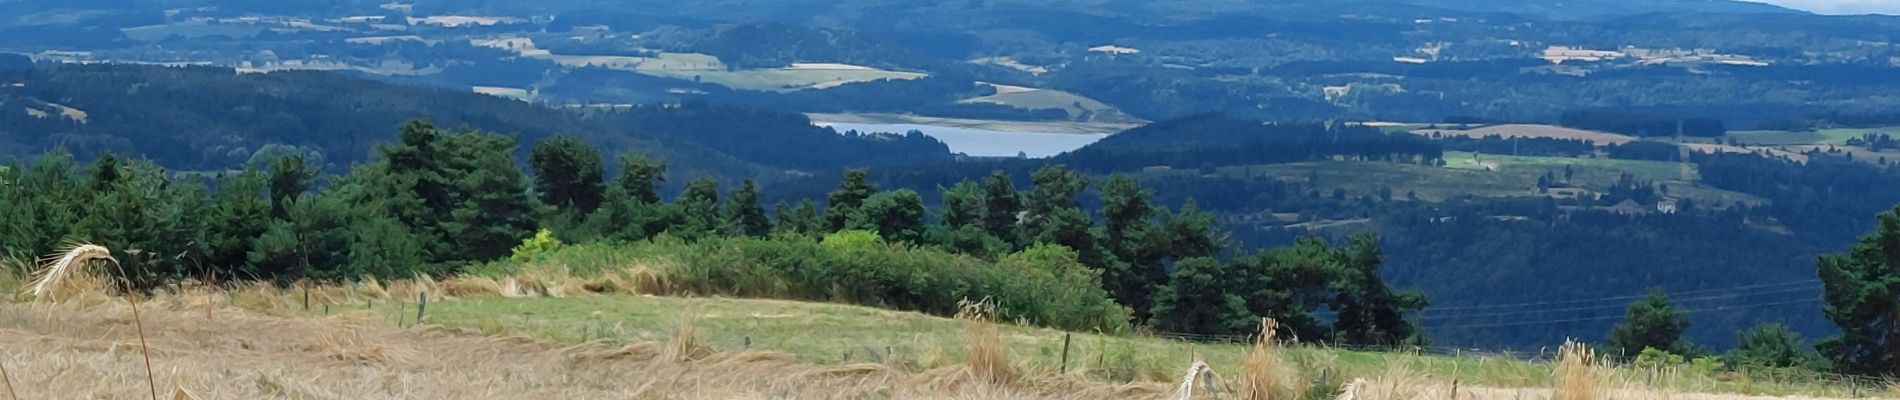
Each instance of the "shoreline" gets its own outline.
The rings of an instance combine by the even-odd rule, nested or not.
[[[839,123],[868,124],[899,124],[930,125],[1014,133],[1083,134],[1112,134],[1140,126],[1139,124],[1117,124],[1062,122],[986,120],[930,117],[904,114],[851,114],[807,113],[806,116],[816,125],[825,125]]]

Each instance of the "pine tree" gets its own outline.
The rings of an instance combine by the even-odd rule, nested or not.
[[[825,224],[818,212],[815,203],[809,199],[803,199],[795,206],[788,206],[783,203],[779,204],[773,225],[777,230],[810,236],[819,234]]]
[[[1376,235],[1360,234],[1351,238],[1349,245],[1336,251],[1338,264],[1347,268],[1334,271],[1335,275],[1331,280],[1333,286],[1347,288],[1339,292],[1332,305],[1338,312],[1333,328],[1335,338],[1345,343],[1360,345],[1395,345],[1418,339],[1418,329],[1405,319],[1406,314],[1424,309],[1428,303],[1421,293],[1396,293],[1384,281],[1379,272],[1384,258]]]
[[[529,194],[529,183],[514,162],[515,139],[507,136],[475,132],[450,135],[450,150],[443,159],[451,184],[451,206],[446,220],[441,223],[442,231],[451,245],[450,252],[438,255],[441,260],[456,263],[497,259],[509,255],[511,248],[525,238],[532,236],[537,225],[533,201]]]
[[[677,236],[689,239],[698,239],[720,232],[724,219],[720,212],[719,204],[718,181],[703,178],[690,181],[685,189],[675,201],[674,206],[679,215],[680,223],[671,231]]]
[[[1725,357],[1728,364],[1739,366],[1782,368],[1800,367],[1809,365],[1812,357],[1809,350],[1803,346],[1800,335],[1792,331],[1788,325],[1781,323],[1762,323],[1738,334],[1738,347],[1730,351]]]
[[[995,237],[1002,239],[1016,247],[1021,248],[1023,236],[1020,231],[1020,221],[1023,210],[1023,198],[1008,175],[1001,171],[995,171],[983,182],[983,230]]]
[[[1133,178],[1123,175],[1117,174],[1104,181],[1100,189],[1102,199],[1101,212],[1104,218],[1103,235],[1103,245],[1116,259],[1133,264],[1150,265],[1156,264],[1142,255],[1142,245],[1155,211],[1151,204],[1152,192],[1140,186]]]
[[[1070,171],[1060,165],[1042,167],[1032,174],[1032,180],[1035,186],[1027,196],[1027,234],[1031,237],[1038,237],[1048,230],[1054,215],[1060,210],[1081,209],[1076,197],[1088,187],[1087,179],[1078,174]]]
[[[310,278],[322,281],[336,281],[359,278],[344,271],[349,262],[348,253],[354,234],[349,231],[349,210],[338,197],[306,194],[284,201],[286,218],[272,222],[264,234],[254,242],[248,254],[248,260],[255,270],[272,277],[280,284],[286,284],[297,279]]]
[[[1681,337],[1690,324],[1686,313],[1675,308],[1670,302],[1666,294],[1659,290],[1652,289],[1645,298],[1630,305],[1627,311],[1626,321],[1615,326],[1609,334],[1609,346],[1611,350],[1620,352],[1624,356],[1633,357],[1646,349],[1653,349],[1681,354],[1688,348],[1682,343]]]
[[[1824,314],[1842,330],[1840,336],[1823,340],[1816,346],[1836,369],[1847,373],[1900,375],[1900,206],[1879,215],[1876,228],[1845,253],[1821,256],[1816,263],[1824,290]]]
[[[1248,308],[1243,293],[1237,292],[1232,282],[1242,278],[1229,265],[1210,258],[1192,258],[1176,263],[1174,272],[1165,285],[1157,291],[1149,323],[1160,331],[1212,334],[1234,334],[1250,332],[1257,320]]]
[[[893,191],[877,193],[863,202],[846,225],[846,229],[874,231],[887,240],[893,242],[918,243],[922,241],[924,230],[923,218],[926,212],[921,195],[907,188]]]
[[[571,215],[584,215],[597,209],[603,199],[605,188],[602,157],[598,149],[577,139],[566,136],[556,136],[534,143],[528,163],[534,175],[534,188],[541,202]]]
[[[974,227],[981,227],[986,211],[983,203],[984,199],[981,189],[973,182],[965,180],[949,188],[939,188],[943,211],[939,219],[941,225],[951,228]]]
[[[734,192],[731,199],[727,204],[726,215],[726,226],[730,229],[732,234],[756,237],[762,237],[771,232],[771,222],[760,203],[758,189],[753,179],[745,179],[738,190]]]
[[[869,171],[864,169],[853,169],[844,171],[844,177],[840,185],[828,194],[825,215],[830,230],[835,231],[844,228],[865,200],[877,193],[878,189],[867,182]]]
[[[667,172],[667,166],[664,162],[650,159],[636,154],[627,154],[620,157],[622,171],[616,185],[625,191],[627,195],[638,201],[651,204],[661,203],[659,188],[664,183]]]
[[[275,219],[271,217],[271,203],[264,197],[266,178],[254,167],[248,167],[239,173],[221,177],[217,185],[218,189],[205,215],[208,228],[206,235],[208,255],[203,261],[206,266],[230,273],[212,277],[216,279],[275,279],[274,272],[259,270],[249,263],[248,253],[252,250],[253,242],[265,233]]]
[[[275,218],[281,220],[289,218],[285,203],[310,190],[318,173],[307,164],[303,155],[293,155],[271,159],[270,163],[271,167],[267,181],[270,199],[271,215]]]

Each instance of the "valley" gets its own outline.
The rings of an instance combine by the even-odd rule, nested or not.
[[[173,398],[1233,398],[1253,400],[1882,398],[1900,388],[1900,258],[1900,27],[1900,15],[1833,15],[1740,0],[706,0],[388,1],[0,0],[0,294],[0,384],[20,398],[169,396]]]

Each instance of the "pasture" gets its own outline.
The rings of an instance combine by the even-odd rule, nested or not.
[[[1005,86],[999,86],[996,94],[962,100],[961,103],[987,103],[1005,105],[1030,110],[1053,109],[1062,109],[1068,113],[1070,120],[1084,122],[1113,123],[1118,124],[1143,122],[1138,118],[1131,116],[1112,106],[1093,99],[1065,91]]]

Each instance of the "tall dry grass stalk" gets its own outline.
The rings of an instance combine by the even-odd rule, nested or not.
[[[18,396],[13,387],[11,382],[11,378],[3,362],[0,362],[0,383],[4,383],[10,400],[18,400]]]
[[[50,256],[42,260],[42,266],[34,274],[28,292],[34,300],[57,300],[62,297],[70,297],[75,288],[98,284],[100,274],[85,272],[85,267],[92,261],[111,261],[116,265],[117,261],[105,247],[89,244],[75,244],[62,253]]]
[[[1558,352],[1559,359],[1554,371],[1554,384],[1552,400],[1606,400],[1611,389],[1607,387],[1608,370],[1603,361],[1588,347],[1576,341],[1567,341]]]
[[[998,385],[1015,383],[1021,376],[1011,364],[997,329],[993,322],[995,305],[986,301],[976,302],[965,301],[960,304],[960,311],[955,317],[965,323],[967,346],[966,362],[974,376],[989,383]]]
[[[673,362],[687,362],[701,359],[713,353],[712,349],[704,343],[697,330],[697,321],[703,312],[690,308],[681,313],[676,323],[675,331],[660,355],[663,359]]]
[[[150,396],[154,400],[158,399],[155,376],[152,371],[149,347],[138,305],[129,275],[107,248],[93,244],[79,243],[71,246],[61,254],[50,256],[42,260],[44,264],[35,272],[30,292],[35,301],[47,300],[56,301],[63,297],[70,298],[74,291],[89,287],[98,289],[101,273],[86,272],[86,266],[95,261],[108,261],[117,269],[121,292],[130,305],[140,342],[141,353],[144,363]]]
[[[1274,343],[1277,332],[1277,322],[1269,318],[1262,318],[1260,334],[1256,340],[1252,350],[1243,361],[1242,369],[1238,378],[1240,386],[1238,398],[1244,400],[1272,400],[1293,399],[1297,397],[1299,392],[1296,388],[1296,379]]]
[[[1191,400],[1198,384],[1207,392],[1215,392],[1217,388],[1216,384],[1221,381],[1216,372],[1203,361],[1195,361],[1189,368],[1179,384],[1176,394],[1177,400]]]
[[[1340,399],[1365,400],[1398,400],[1458,398],[1455,394],[1448,395],[1446,388],[1429,384],[1426,378],[1420,376],[1401,363],[1393,363],[1384,374],[1368,380],[1357,379],[1340,395]]]

